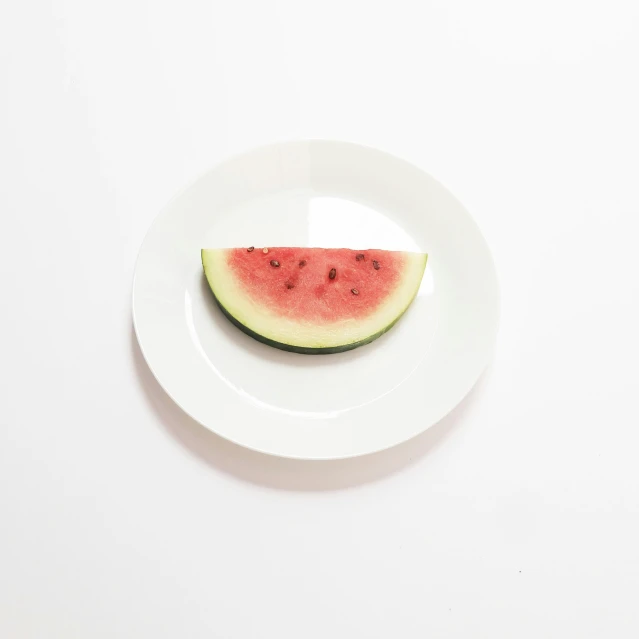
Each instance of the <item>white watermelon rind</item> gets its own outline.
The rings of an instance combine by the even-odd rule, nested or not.
[[[275,314],[265,306],[254,302],[243,290],[228,267],[227,249],[202,249],[201,255],[204,272],[210,288],[219,307],[230,321],[248,335],[265,344],[287,351],[304,354],[329,354],[347,351],[372,342],[392,328],[412,303],[420,287],[427,261],[427,253],[406,253],[406,263],[400,283],[383,304],[374,310],[368,317],[321,324],[295,321]]]

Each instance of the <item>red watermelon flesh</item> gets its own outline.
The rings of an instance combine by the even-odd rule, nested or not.
[[[269,248],[267,255],[259,247],[250,252],[243,248],[229,250],[228,255],[228,264],[249,295],[255,300],[274,307],[282,315],[299,320],[327,322],[360,317],[369,314],[394,290],[405,264],[405,253],[376,250],[356,251],[347,249],[288,248]],[[330,277],[332,268],[335,272],[334,278]],[[271,266],[275,261],[280,266]]]

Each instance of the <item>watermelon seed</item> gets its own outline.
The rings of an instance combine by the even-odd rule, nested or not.
[[[289,290],[294,288],[294,284],[291,282],[287,282],[286,286]]]
[[[280,263],[279,262],[275,260],[271,260],[270,263],[271,266],[274,267],[279,267],[280,265]]]
[[[363,260],[365,256],[361,253],[356,255],[356,260],[359,261]]]
[[[373,266],[375,270],[379,270],[380,269],[380,265],[378,261],[377,260],[373,260]]]
[[[305,266],[307,262],[305,260],[301,260],[299,263],[299,267],[301,268]]]
[[[351,291],[354,295],[358,295],[359,293],[358,289],[354,288],[352,288]]]
[[[263,252],[264,254],[268,254],[269,251],[268,248],[263,248]]]
[[[334,280],[336,276],[336,269],[334,268],[332,268],[329,273],[329,277],[332,281],[333,278]]]
[[[253,252],[255,247],[253,246],[252,246],[247,249],[247,252]]]

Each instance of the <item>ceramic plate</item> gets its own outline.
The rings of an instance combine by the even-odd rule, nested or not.
[[[225,162],[182,191],[155,220],[144,241],[137,262],[133,290],[134,326],[144,357],[161,386],[184,411],[208,429],[240,445],[274,455],[308,459],[342,458],[366,454],[393,446],[420,433],[441,419],[467,394],[490,359],[495,340],[499,313],[498,285],[491,254],[479,230],[465,209],[444,187],[420,169],[383,152],[349,143],[322,141],[300,141],[264,147]],[[426,251],[430,257],[419,294],[398,325],[375,342],[346,353],[329,355],[301,355],[277,350],[253,340],[230,324],[215,304],[202,272],[199,249],[248,245],[375,248]]]

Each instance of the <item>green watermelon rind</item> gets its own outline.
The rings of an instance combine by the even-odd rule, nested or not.
[[[211,273],[206,264],[205,257],[206,249],[202,249],[201,254],[203,269],[216,304],[229,321],[247,335],[263,344],[292,353],[317,355],[326,354],[335,354],[348,351],[373,342],[391,329],[401,318],[411,305],[418,292],[426,265],[428,254],[418,254],[423,258],[420,275],[416,280],[413,294],[394,317],[392,321],[383,326],[378,330],[358,340],[327,346],[316,346],[287,343],[269,338],[268,336],[251,328],[239,320],[224,304],[215,292],[216,287]]]
[[[212,293],[217,304],[226,317],[239,329],[249,336],[262,343],[285,351],[302,354],[334,354],[351,350],[370,343],[380,337],[394,326],[400,318],[403,313],[399,316],[391,323],[378,332],[362,340],[337,346],[327,347],[311,347],[299,346],[276,341],[258,333],[243,324],[232,315],[221,303],[214,293]]]

